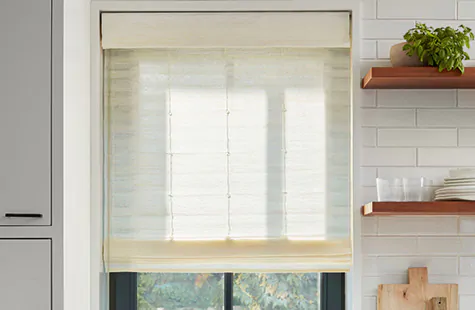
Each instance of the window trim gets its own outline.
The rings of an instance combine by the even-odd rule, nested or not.
[[[138,310],[137,295],[137,273],[131,272],[110,273],[110,310]],[[323,273],[321,276],[321,291],[320,298],[321,310],[345,310],[345,291],[346,275],[343,273]],[[224,310],[232,310],[233,294],[233,273],[224,273]]]
[[[85,93],[83,83],[76,83],[76,88],[72,88],[65,97],[69,97],[79,89],[83,102],[90,102],[78,108],[80,113],[65,113],[65,124],[69,119],[70,129],[64,132],[65,139],[77,141],[78,134],[91,132],[90,137],[81,143],[89,143],[91,149],[90,156],[79,156],[71,151],[65,157],[65,175],[78,181],[77,172],[90,171],[91,175],[89,179],[80,178],[78,186],[69,187],[64,190],[64,196],[76,200],[78,191],[85,197],[90,197],[90,216],[78,218],[75,213],[64,217],[74,217],[75,223],[79,221],[82,225],[74,225],[74,235],[69,234],[68,238],[84,240],[84,235],[91,235],[84,247],[76,247],[66,255],[65,261],[74,268],[65,269],[66,274],[85,274],[79,279],[80,285],[90,285],[89,289],[82,293],[81,303],[64,303],[75,307],[84,308],[89,307],[93,310],[105,310],[108,302],[108,274],[103,270],[102,251],[103,216],[102,212],[103,194],[102,182],[103,172],[101,135],[102,131],[102,71],[103,65],[100,32],[101,12],[156,12],[225,11],[236,10],[236,3],[228,1],[130,1],[99,1],[90,2],[90,13],[87,6],[78,13],[76,7],[70,5],[66,11],[74,9],[74,27],[70,27],[66,34],[81,34],[78,40],[86,46],[90,45],[90,57],[83,57],[73,63],[92,70],[89,80],[91,91]],[[349,0],[336,1],[320,0],[301,0],[290,3],[286,1],[271,0],[267,1],[239,1],[239,11],[264,11],[268,10],[291,11],[350,11],[352,15],[352,35],[353,119],[353,145],[358,146],[361,140],[361,117],[359,111],[362,100],[362,91],[360,87],[360,55],[362,16],[362,9],[359,1]],[[361,261],[361,219],[358,205],[361,199],[360,188],[360,171],[359,164],[361,155],[358,147],[353,150],[352,169],[353,177],[352,186],[353,230],[354,266],[348,274],[347,297],[347,308],[357,310],[362,308],[361,277],[362,272]],[[64,289],[64,295],[77,296],[76,284]],[[90,249],[90,253],[86,253],[89,259],[77,261],[76,257],[85,255],[84,248]],[[84,118],[83,113],[88,114],[91,118]],[[62,0],[58,0],[58,5],[62,7]],[[85,164],[91,169],[83,169]],[[70,50],[64,54],[71,54]]]

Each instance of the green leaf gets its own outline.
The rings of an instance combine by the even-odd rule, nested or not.
[[[457,70],[464,71],[463,60],[470,59],[469,55],[464,50],[464,48],[470,48],[470,41],[475,39],[472,29],[463,25],[456,28],[449,27],[440,27],[438,28],[430,27],[423,23],[416,22],[415,27],[407,31],[403,36],[407,43],[403,48],[409,56],[418,55],[419,60],[427,63],[431,66],[437,67],[441,70]]]
[[[419,58],[421,62],[424,62],[425,59],[427,54],[427,50],[424,50],[420,56]]]
[[[452,70],[454,67],[455,61],[456,60],[452,58],[449,63],[448,68],[447,66],[448,71]]]
[[[440,53],[441,58],[445,58],[446,54],[445,50],[441,50]]]
[[[428,63],[430,66],[434,66],[435,62],[434,64],[433,56],[428,56],[427,59]]]
[[[422,54],[424,50],[423,46],[419,45],[417,48],[417,53],[418,55],[422,55]]]

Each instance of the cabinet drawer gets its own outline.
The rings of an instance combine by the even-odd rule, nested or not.
[[[12,239],[0,239],[0,309],[29,310],[51,310],[51,240],[42,240],[24,239],[20,240]]]
[[[0,225],[51,225],[51,115],[52,111],[51,96],[52,76],[51,67],[52,37],[51,0],[0,0],[0,129]],[[4,213],[38,213],[43,215],[39,218],[5,218]]]

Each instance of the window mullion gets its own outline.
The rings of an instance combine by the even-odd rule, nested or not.
[[[233,308],[233,282],[234,274],[232,273],[225,273],[224,276],[224,310],[232,310]]]
[[[321,276],[320,294],[321,300],[321,310],[345,310],[345,273],[322,273]]]

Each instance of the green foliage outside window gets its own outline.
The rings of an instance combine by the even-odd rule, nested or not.
[[[224,274],[168,273],[139,273],[138,278],[138,310],[155,310],[159,309],[170,310],[197,310],[222,309],[224,302]],[[288,274],[243,273],[234,275],[233,300],[234,309],[239,310],[243,309],[258,310],[285,310],[289,309],[314,310],[319,310],[319,285],[320,279],[317,273],[300,274],[296,273]]]
[[[236,274],[234,280],[234,298],[233,305],[242,306],[242,309],[261,310],[284,310],[291,309],[314,310],[319,309],[319,275],[315,273],[302,274],[292,273],[274,274],[276,273],[267,274],[263,273],[259,274],[247,273]]]
[[[168,310],[175,309],[188,309],[193,310],[200,309],[207,309],[211,306],[217,309],[222,309],[224,296],[223,291],[223,274],[166,273],[138,273],[138,310],[149,310],[164,309]]]

